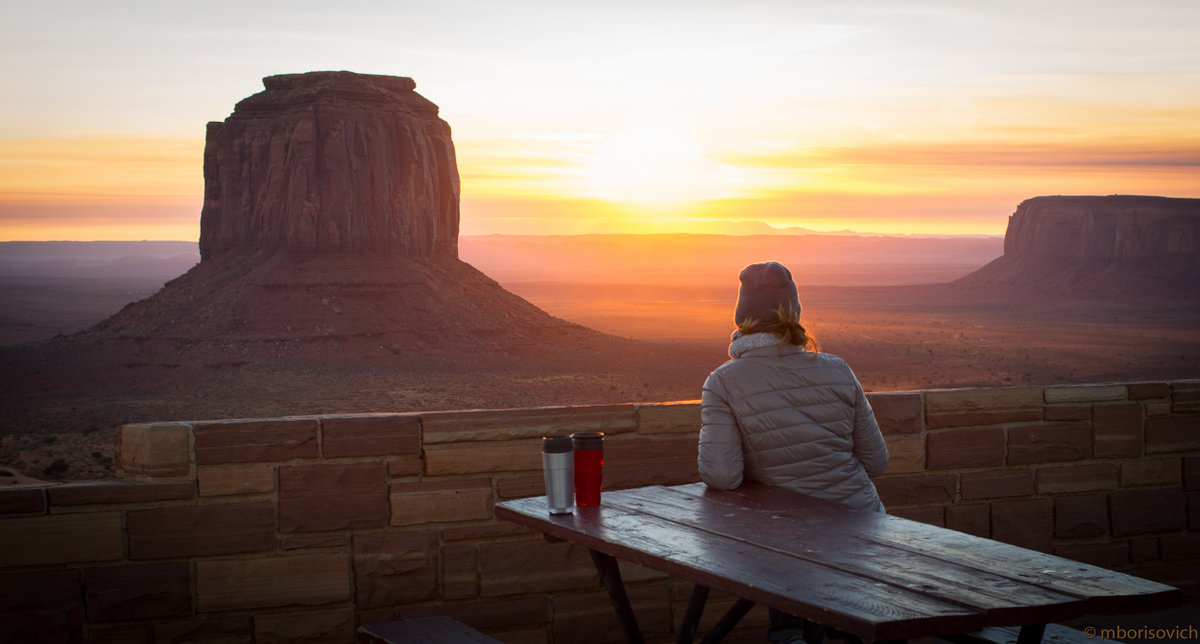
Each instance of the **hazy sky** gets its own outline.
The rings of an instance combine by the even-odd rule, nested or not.
[[[462,182],[462,232],[552,233],[729,230],[724,221],[880,232],[1003,234],[1007,217],[1022,199],[1045,194],[1149,194],[1200,198],[1200,3],[1194,0],[870,1],[749,0],[716,2],[477,0],[364,2],[0,0],[0,239],[194,239],[198,238],[205,122],[227,118],[237,101],[261,90],[262,76],[336,69],[412,77],[453,128]]]

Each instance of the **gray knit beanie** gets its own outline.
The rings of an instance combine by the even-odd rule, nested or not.
[[[778,311],[782,304],[785,310],[791,309],[798,319],[801,309],[796,286],[788,269],[778,262],[771,261],[752,264],[743,269],[738,277],[741,281],[735,315],[735,323],[740,327],[748,320],[754,320],[753,330],[758,331],[778,320]]]

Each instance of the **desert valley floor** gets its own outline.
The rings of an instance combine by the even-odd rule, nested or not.
[[[124,422],[291,415],[295,414],[510,407],[696,399],[706,373],[725,359],[735,289],[526,282],[505,284],[508,289],[557,316],[615,336],[592,351],[555,352],[550,337],[542,351],[504,355],[472,353],[468,342],[452,355],[399,356],[394,360],[348,360],[340,356],[283,363],[210,364],[199,370],[180,369],[161,378],[141,379],[135,387],[115,373],[95,373],[95,387],[36,390],[11,386],[0,401],[0,467],[0,480],[111,477],[113,429]],[[868,391],[1197,378],[1200,374],[1200,306],[1195,300],[1176,302],[1062,298],[968,290],[948,285],[865,287],[801,286],[806,323],[824,350],[847,359]],[[130,373],[146,369],[129,364]]]

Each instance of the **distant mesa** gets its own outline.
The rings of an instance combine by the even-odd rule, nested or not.
[[[1010,218],[1005,237],[1004,255],[955,283],[971,287],[1020,289],[1044,293],[1098,297],[1119,296],[1200,298],[1200,199],[1116,195],[1112,196],[1042,196],[1023,201]]]

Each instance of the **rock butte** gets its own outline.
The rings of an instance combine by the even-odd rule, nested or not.
[[[361,253],[456,257],[459,220],[459,178],[449,124],[438,117],[438,107],[415,92],[412,79],[341,72],[316,72],[265,77],[265,91],[242,100],[226,120],[208,125],[204,159],[205,199],[201,217],[200,252],[205,260],[230,251],[276,249],[313,253]]]
[[[1009,220],[1004,243],[1004,255],[956,283],[975,288],[1005,288],[1085,296],[1200,297],[1200,199],[1116,195],[1112,196],[1044,196],[1023,201]]]
[[[205,199],[201,217],[201,263],[151,297],[130,306],[96,327],[95,332],[126,337],[198,341],[215,339],[273,345],[273,351],[349,355],[389,355],[457,345],[501,350],[552,338],[556,341],[594,337],[600,334],[553,317],[511,293],[457,257],[459,180],[449,125],[438,117],[438,107],[415,92],[412,79],[334,71],[265,77],[265,90],[239,102],[227,120],[208,125],[204,159]]]

